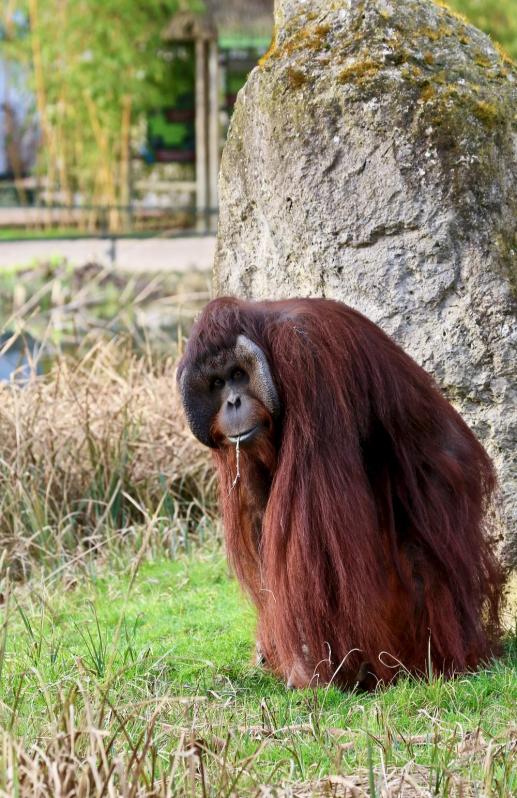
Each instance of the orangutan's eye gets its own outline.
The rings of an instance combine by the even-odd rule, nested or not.
[[[217,377],[212,380],[210,385],[211,389],[220,389],[225,385],[224,380],[218,377]]]
[[[232,376],[233,380],[237,381],[242,380],[245,376],[245,372],[241,369],[237,369],[233,372]]]

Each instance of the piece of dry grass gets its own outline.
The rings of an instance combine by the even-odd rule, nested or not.
[[[8,550],[11,562],[27,562],[29,555],[54,554],[61,556],[78,545],[95,546],[95,536],[115,530],[123,533],[158,510],[160,517],[182,516],[191,525],[213,509],[213,480],[208,458],[187,428],[176,390],[174,360],[154,361],[151,356],[137,356],[126,341],[114,339],[98,341],[82,359],[58,358],[47,376],[34,376],[27,385],[0,384],[0,546]]]
[[[345,775],[338,773],[319,780],[305,783],[293,782],[265,785],[254,770],[264,744],[259,745],[253,754],[235,758],[229,755],[230,735],[225,738],[202,738],[187,730],[179,736],[168,757],[168,765],[157,761],[154,740],[156,722],[162,708],[157,707],[138,736],[134,739],[126,733],[127,721],[111,707],[112,728],[102,728],[102,718],[95,716],[87,700],[84,713],[78,720],[72,711],[63,714],[61,730],[46,743],[41,742],[28,748],[4,731],[0,738],[0,798],[81,798],[107,796],[114,798],[167,798],[171,796],[252,795],[258,798],[308,798],[312,796],[350,798],[430,798],[437,795],[455,798],[473,798],[480,795],[502,796],[493,772],[494,761],[503,747],[507,756],[515,756],[515,739],[510,731],[501,744],[486,743],[481,751],[479,778],[473,781],[455,772],[454,763],[436,769],[410,762],[403,766],[359,768],[353,773]]]

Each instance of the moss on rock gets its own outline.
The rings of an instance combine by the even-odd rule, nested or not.
[[[491,140],[512,123],[512,105],[515,101],[515,85],[508,80],[511,70],[517,76],[508,60],[493,47],[488,38],[473,28],[444,4],[409,0],[397,5],[387,0],[372,0],[368,3],[352,3],[349,8],[344,3],[313,4],[310,11],[293,15],[284,30],[276,33],[274,44],[260,66],[265,78],[272,69],[278,81],[278,68],[283,66],[284,94],[281,90],[283,108],[289,113],[291,93],[308,92],[306,100],[319,91],[330,91],[331,86],[346,92],[342,97],[343,104],[372,101],[389,102],[390,97],[394,98],[389,113],[400,117],[399,124],[410,125],[418,142],[427,147],[434,146],[443,169],[451,172],[450,188],[460,194],[479,180],[481,170],[494,168],[491,152]],[[293,119],[305,124],[297,100],[291,108]]]
[[[381,68],[380,64],[370,59],[366,58],[365,60],[351,63],[340,72],[337,79],[339,83],[345,83],[350,80],[354,80],[365,76],[370,77],[376,74]]]

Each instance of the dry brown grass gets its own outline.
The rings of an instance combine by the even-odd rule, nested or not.
[[[72,712],[62,717],[63,727],[46,745],[38,744],[29,749],[6,733],[0,736],[0,798],[103,798],[155,798],[224,796],[234,798],[243,795],[262,798],[432,798],[437,795],[452,798],[478,798],[483,795],[504,798],[509,795],[495,777],[494,769],[500,756],[514,757],[517,745],[514,731],[510,730],[498,740],[486,741],[480,734],[458,739],[447,768],[423,766],[411,761],[403,766],[383,766],[359,768],[351,775],[331,775],[317,781],[277,783],[274,787],[261,783],[259,774],[254,771],[257,759],[267,741],[257,748],[254,754],[235,758],[230,754],[232,735],[207,739],[197,737],[194,730],[184,730],[169,756],[168,776],[156,776],[156,757],[152,743],[155,727],[160,725],[160,707],[152,713],[147,726],[134,743],[129,736],[124,750],[120,750],[118,736],[124,736],[124,720],[109,708],[105,708],[113,717],[115,729],[101,729],[102,719],[91,717],[88,705],[81,725],[76,722]],[[461,759],[479,763],[479,779],[474,783],[455,772]]]
[[[173,359],[154,361],[152,356],[135,356],[126,340],[97,341],[89,352],[79,360],[62,357],[56,361],[48,375],[32,378],[28,385],[0,384],[0,545],[18,563],[27,563],[29,556],[62,556],[79,546],[96,546],[99,536],[105,537],[115,530],[122,537],[135,525],[155,516],[167,523],[181,517],[190,528],[212,509],[213,483],[208,458],[186,427],[175,386],[175,367]]]

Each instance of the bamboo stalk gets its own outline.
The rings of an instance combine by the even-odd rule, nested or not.
[[[56,148],[58,156],[57,165],[60,187],[64,197],[65,204],[71,206],[71,195],[68,162],[68,145],[66,131],[66,122],[68,114],[67,95],[68,83],[66,79],[67,65],[67,53],[65,49],[65,44],[68,40],[68,37],[64,36],[62,41],[60,65],[61,64],[62,77],[57,107],[58,111],[56,129]],[[64,31],[67,25],[67,9],[68,7],[66,2],[59,2],[60,29]],[[69,224],[74,214],[68,209],[65,215],[65,223]]]
[[[129,183],[130,151],[131,113],[131,96],[124,94],[122,105],[121,138],[121,147],[119,177],[120,184],[119,189],[120,204],[125,208],[129,207],[130,189]],[[129,211],[125,210],[122,214],[123,223],[125,230],[129,229]]]
[[[3,17],[4,19],[4,28],[8,39],[11,39],[13,37],[14,29],[14,21],[13,16],[16,6],[16,0],[7,0],[5,5]]]
[[[88,110],[90,121],[94,135],[101,157],[101,169],[99,169],[99,176],[102,188],[101,190],[102,204],[108,206],[110,209],[108,220],[108,226],[110,231],[117,231],[120,227],[120,215],[118,209],[114,207],[116,204],[116,191],[114,177],[113,161],[110,155],[110,150],[108,138],[106,132],[100,124],[96,107],[91,96],[88,92],[84,92],[84,97]]]
[[[36,102],[43,133],[43,141],[48,150],[47,167],[48,179],[51,193],[55,184],[55,164],[56,160],[55,145],[53,140],[52,129],[48,116],[43,64],[41,45],[38,0],[28,0],[31,31],[31,46],[36,88]],[[47,215],[47,223],[49,227],[52,223],[50,211]]]

